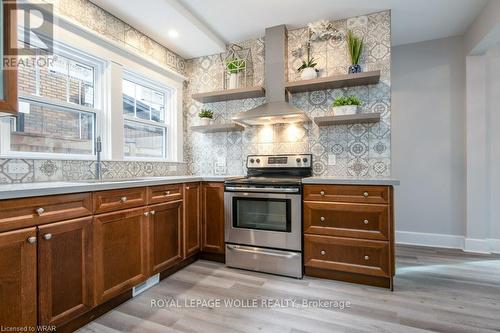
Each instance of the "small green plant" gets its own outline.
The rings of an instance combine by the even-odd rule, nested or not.
[[[226,65],[227,70],[229,74],[236,74],[246,69],[246,61],[247,60],[235,57],[234,57],[228,61]]]
[[[336,98],[332,104],[333,107],[343,106],[354,105],[358,106],[362,105],[362,103],[358,97],[354,96],[349,96],[345,97],[340,97]]]
[[[363,48],[364,43],[362,39],[354,35],[353,31],[348,31],[347,38],[347,45],[351,60],[351,65],[355,65],[359,64],[359,62]]]
[[[213,111],[205,109],[202,109],[199,113],[199,115],[198,113],[199,118],[207,118],[212,119],[213,117]]]
[[[299,73],[300,72],[306,68],[314,68],[317,64],[315,59],[313,58],[309,58],[309,55],[307,60],[303,60],[302,65],[297,69]]]

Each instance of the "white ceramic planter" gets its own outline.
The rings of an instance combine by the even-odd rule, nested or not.
[[[304,80],[308,80],[317,78],[317,73],[315,69],[311,67],[307,67],[301,71],[301,79]]]
[[[349,115],[353,115],[359,113],[359,106],[355,105],[348,105],[344,106],[337,106],[333,107],[333,112],[335,116]]]
[[[210,125],[210,124],[212,120],[211,118],[201,118],[199,119],[199,123],[201,126],[205,126]]]
[[[238,73],[231,73],[230,75],[229,73],[228,88],[229,89],[235,89],[239,88],[240,74]]]

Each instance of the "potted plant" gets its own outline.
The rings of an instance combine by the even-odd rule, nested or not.
[[[317,65],[316,60],[312,57],[310,55],[310,46],[309,41],[306,47],[307,49],[307,60],[303,60],[301,66],[297,69],[298,71],[301,75],[301,79],[304,80],[308,80],[313,79],[317,77],[318,70],[314,68]]]
[[[351,60],[351,64],[348,69],[348,74],[358,73],[362,72],[361,66],[359,64],[360,57],[362,53],[364,43],[362,39],[354,35],[353,31],[348,31],[347,38],[347,45],[349,53]]]
[[[351,115],[356,114],[359,112],[359,107],[362,103],[357,96],[348,96],[346,97],[340,97],[336,98],[332,104],[333,110],[335,116],[347,115]]]
[[[212,120],[213,116],[213,111],[208,110],[206,109],[202,109],[199,113],[198,115],[200,119],[200,125],[205,126],[209,125]]]
[[[229,76],[229,80],[228,87],[230,89],[234,89],[239,88],[239,81],[240,73],[244,70],[246,69],[246,63],[245,59],[243,59],[236,57],[234,57],[227,61],[226,65],[226,69]]]

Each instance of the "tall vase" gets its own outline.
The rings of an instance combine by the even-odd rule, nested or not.
[[[235,89],[239,88],[240,82],[240,77],[239,73],[230,73],[229,76],[228,89]]]

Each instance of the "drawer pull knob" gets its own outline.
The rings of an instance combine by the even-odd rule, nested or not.
[[[369,193],[368,192],[364,192],[363,195],[366,199],[369,195]]]
[[[123,197],[121,197],[120,200],[123,204],[124,203],[127,201],[127,197],[125,196]]]
[[[326,255],[326,251],[323,250],[319,253],[323,256]]]
[[[165,195],[168,195],[166,196],[170,195],[170,191],[165,191]]]
[[[40,208],[42,207],[36,209],[36,213],[40,216],[45,212],[44,208]]]
[[[45,240],[49,240],[52,239],[52,234],[48,233],[43,236],[43,237]]]
[[[365,225],[369,224],[369,221],[365,219],[363,222]]]
[[[364,260],[367,261],[371,258],[368,256],[364,256]]]
[[[144,216],[147,216],[145,217],[149,216],[149,212],[144,212]]]
[[[155,211],[153,210],[151,211],[150,212],[151,215],[155,215]]]
[[[186,186],[186,190],[189,190],[191,188],[188,186]]]
[[[325,221],[325,217],[321,216],[323,217],[320,217],[320,221],[323,222]]]
[[[30,236],[32,237],[27,238],[27,242],[30,244],[32,244],[36,243],[37,238],[34,236]]]
[[[322,189],[320,192],[321,197],[322,196],[326,195],[325,194],[325,193]]]

